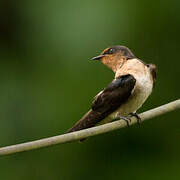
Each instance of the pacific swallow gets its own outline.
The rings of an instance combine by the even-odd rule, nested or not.
[[[66,132],[68,133],[92,127],[97,125],[106,123],[118,118],[122,118],[128,122],[126,117],[130,115],[135,115],[139,120],[139,118],[136,112],[143,104],[151,93],[156,80],[157,67],[153,64],[147,64],[138,58],[132,53],[130,49],[124,46],[117,45],[105,49],[101,54],[97,56],[92,58],[92,60],[98,60],[100,61],[114,72],[115,76],[112,82],[105,88],[95,96],[91,109],[70,129]]]

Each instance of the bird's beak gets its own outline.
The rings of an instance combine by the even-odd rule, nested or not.
[[[93,60],[99,60],[106,55],[99,55],[90,59]]]

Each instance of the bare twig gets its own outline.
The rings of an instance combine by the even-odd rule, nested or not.
[[[127,126],[127,122],[120,120],[109,123],[99,126],[70,133],[42,139],[25,143],[14,145],[9,146],[0,148],[0,156],[11,154],[13,154],[19,152],[27,151],[44,147],[51,146],[53,145],[66,143],[79,140],[85,138],[96,135],[101,134],[119,129]],[[180,109],[180,99],[175,101],[174,101],[165,105],[155,108],[140,114],[139,115],[143,122],[144,121],[150,119],[175,110]],[[137,120],[134,116],[133,118],[132,116],[130,125],[136,124]]]

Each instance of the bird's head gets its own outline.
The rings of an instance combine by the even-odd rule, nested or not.
[[[92,58],[92,60],[99,60],[104,64],[114,71],[115,73],[127,60],[131,59],[136,58],[134,55],[127,47],[118,45],[117,46],[113,46],[105,49],[101,54],[97,56]]]

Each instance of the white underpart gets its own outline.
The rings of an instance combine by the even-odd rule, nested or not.
[[[115,118],[119,116],[126,116],[130,113],[135,112],[141,107],[151,93],[152,92],[153,84],[151,75],[149,69],[137,59],[132,59],[134,60],[129,60],[129,64],[126,65],[128,66],[118,72],[116,72],[116,77],[118,77],[120,75],[127,74],[131,74],[136,79],[136,83],[134,89],[133,89],[131,94],[127,101],[119,107],[120,108],[111,114],[100,123],[105,123],[110,121]],[[137,72],[138,69],[138,74]]]

